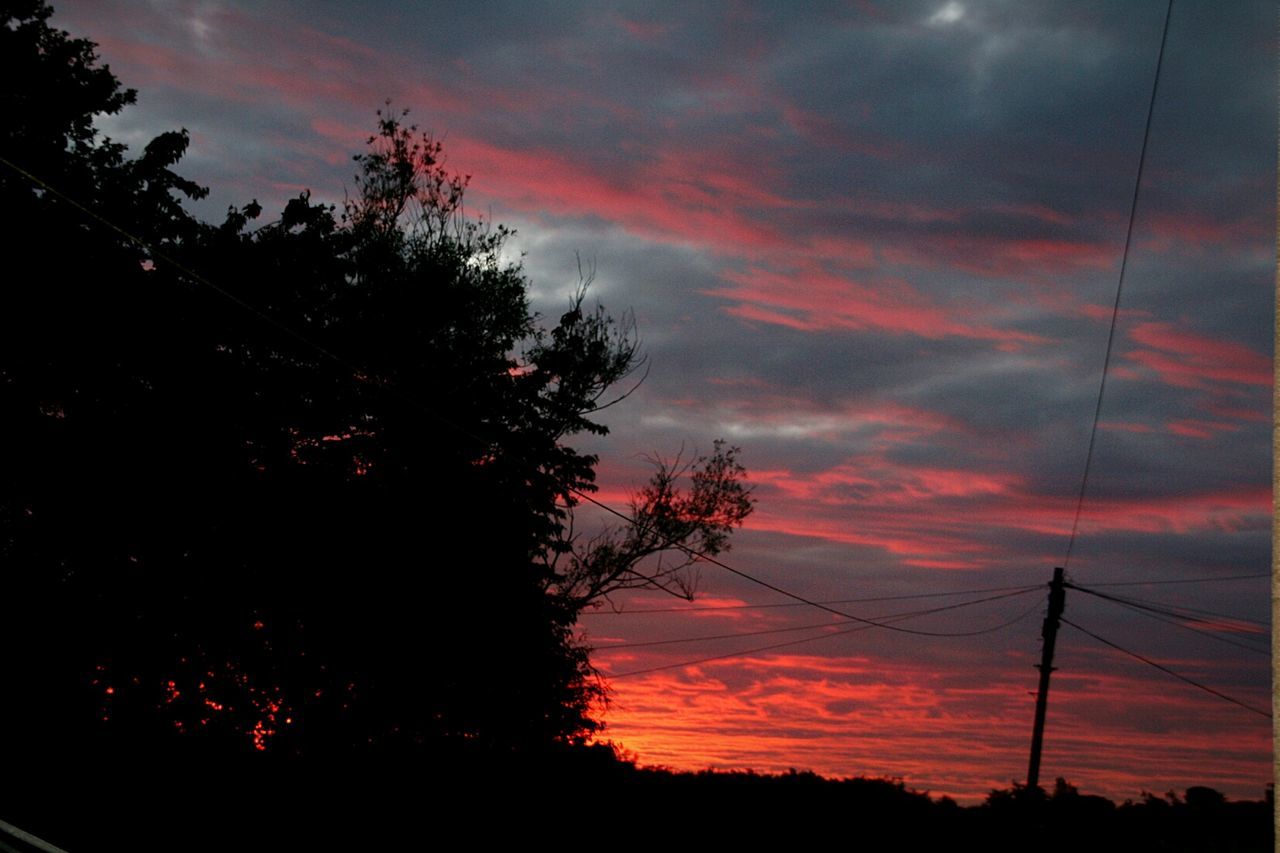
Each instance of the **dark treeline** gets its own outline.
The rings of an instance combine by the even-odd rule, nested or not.
[[[16,797],[2,818],[21,810],[26,828],[71,850],[125,847],[137,850],[216,849],[268,850],[313,848],[412,849],[431,847],[465,835],[468,844],[487,840],[562,841],[570,837],[590,844],[787,844],[838,842],[862,849],[974,849],[1000,851],[1162,851],[1260,853],[1274,849],[1271,790],[1264,801],[1230,801],[1212,788],[1199,787],[1117,803],[1083,793],[1060,778],[1051,792],[1014,787],[992,791],[982,804],[970,806],[909,789],[901,781],[863,778],[829,779],[811,773],[685,772],[635,767],[604,747],[586,747],[539,760],[424,767],[388,776],[386,764],[347,768],[350,775],[335,786],[333,775],[314,776],[293,765],[267,767],[247,785],[234,788],[175,769],[168,785],[95,793],[70,823],[59,805]]]

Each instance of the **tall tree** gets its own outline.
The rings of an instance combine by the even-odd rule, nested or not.
[[[191,239],[198,228],[179,203],[179,196],[198,197],[205,191],[171,172],[186,147],[185,133],[167,133],[152,141],[138,159],[127,159],[125,147],[95,134],[93,118],[118,111],[134,99],[97,60],[93,44],[48,26],[50,8],[42,2],[9,2],[0,7],[0,234],[7,264],[0,313],[0,407],[8,441],[0,506],[0,552],[5,616],[0,621],[0,647],[7,688],[0,720],[11,750],[40,750],[85,729],[111,695],[94,680],[93,643],[124,642],[139,621],[127,608],[106,609],[103,601],[129,602],[145,561],[162,548],[179,549],[179,513],[199,516],[200,503],[187,503],[172,463],[208,430],[189,408],[191,395],[166,395],[177,383],[198,382],[198,359],[180,330],[190,317],[189,293],[174,292],[148,272],[149,252],[171,249]],[[152,247],[121,235],[121,228]]]
[[[593,488],[595,459],[566,444],[575,433],[608,431],[593,416],[641,362],[632,327],[587,304],[584,285],[549,329],[529,308],[527,279],[501,255],[508,232],[462,216],[466,180],[445,169],[440,146],[387,110],[357,161],[359,192],[341,210],[298,196],[273,223],[256,227],[257,202],[232,210],[218,227],[197,223],[179,203],[204,191],[171,171],[185,149],[185,134],[163,134],[136,159],[93,132],[92,116],[121,109],[133,98],[97,60],[91,44],[48,27],[49,7],[30,1],[3,9],[0,43],[7,109],[0,118],[0,208],[10,212],[3,239],[16,272],[3,292],[0,396],[18,463],[2,497],[5,601],[22,602],[20,614],[3,624],[3,672],[27,687],[1,712],[4,732],[26,731],[21,748],[37,756],[51,746],[164,753],[232,749],[290,754],[525,753],[580,742],[598,728],[590,710],[602,691],[572,628],[581,608],[617,589],[645,585],[676,590],[692,561],[644,563],[682,546],[716,554],[752,507],[732,449],[695,462],[689,494],[676,489],[678,469],[662,467],[634,507],[636,521],[586,545],[566,524],[574,505]]]

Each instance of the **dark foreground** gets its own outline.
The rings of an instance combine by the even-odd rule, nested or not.
[[[1052,791],[994,790],[983,805],[968,807],[907,789],[899,782],[862,778],[831,780],[813,774],[679,773],[633,767],[603,749],[587,749],[520,762],[449,758],[427,761],[311,765],[239,762],[196,768],[154,760],[140,762],[105,756],[93,761],[3,771],[0,818],[72,853],[101,850],[459,849],[487,841],[547,841],[574,848],[657,841],[667,844],[837,840],[846,848],[906,850],[960,846],[986,850],[1271,851],[1274,845],[1272,800],[1229,802],[1219,792],[1202,787],[1121,804],[1081,793],[1060,780]],[[0,849],[25,849],[0,833]]]

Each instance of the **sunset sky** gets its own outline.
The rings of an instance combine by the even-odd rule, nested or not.
[[[776,593],[707,565],[694,603],[646,593],[622,598],[580,622],[614,691],[606,735],[647,764],[900,777],[908,786],[971,801],[1026,774],[1046,582],[1065,558],[1085,461],[1166,4],[951,0],[783,4],[284,2],[280,0],[61,0],[52,23],[99,43],[101,59],[138,94],[138,104],[99,126],[136,150],[158,132],[187,127],[193,143],[179,170],[212,190],[194,209],[209,220],[256,197],[270,213],[303,190],[340,203],[378,109],[388,99],[443,142],[452,168],[472,176],[467,210],[515,228],[537,308],[558,317],[578,281],[578,264],[596,270],[592,292],[611,312],[633,311],[651,371],[635,395],[602,415],[612,434],[577,445],[600,454],[600,498],[621,508],[651,470],[645,455],[707,452],[720,436],[740,447],[758,504],[725,561],[771,583],[868,619],[1014,594],[893,624],[921,631],[973,636],[925,636],[863,626],[790,603]],[[1270,709],[1269,598],[1276,169],[1276,10],[1273,3],[1178,1],[1173,8],[1093,464],[1067,576],[1082,587],[1203,612],[1198,623],[1069,591],[1065,616],[1085,629],[1259,710]],[[1160,672],[1064,624],[1049,707],[1042,780],[1065,776],[1084,791],[1122,799],[1201,783],[1256,800],[1271,777],[1270,720]],[[808,626],[811,630],[654,645],[633,644]],[[483,581],[478,581],[476,628],[483,630]],[[580,526],[604,523],[583,510]]]

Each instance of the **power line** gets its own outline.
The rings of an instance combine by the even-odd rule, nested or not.
[[[1090,587],[1150,586],[1148,585],[1166,585],[1200,583],[1220,582],[1268,578],[1272,577],[1270,573],[1256,573],[1250,574],[1229,576],[1177,579],[1118,582],[1112,582],[1092,583]]]
[[[709,635],[640,642],[626,642],[600,646],[594,645],[590,647],[592,653],[609,652],[616,650],[721,640],[812,630],[829,628],[842,623],[827,622],[816,624],[715,635]]]
[[[1070,535],[1063,564],[1064,569],[1068,568],[1077,532],[1090,473],[1108,371],[1112,353],[1125,272],[1130,250],[1138,200],[1147,151],[1160,74],[1168,33],[1173,0],[1168,0],[1162,35],[1148,108],[1142,144],[1132,196],[1118,280],[1109,329],[1100,384],[1091,426],[1084,470]]]
[[[718,606],[714,605],[664,608],[648,608],[615,610],[611,609],[600,609],[586,612],[580,615],[586,616],[605,615],[613,616],[720,611],[735,611],[755,609],[794,608],[808,605],[795,602],[765,604],[742,604]],[[864,603],[954,596],[1014,590],[1027,590],[1043,588],[1041,584],[1030,586],[1011,586],[982,588],[956,591],[885,596],[851,598],[832,600],[820,600],[822,604]]]
[[[1174,613],[1157,609],[1129,603],[1119,599],[1106,596],[1098,596],[1106,600],[1111,601],[1148,618],[1208,637],[1217,641],[1250,651],[1256,654],[1270,656],[1270,649],[1264,649],[1187,624],[1179,619],[1187,618]],[[1072,588],[1084,592],[1090,591],[1066,584]],[[1167,618],[1160,613],[1164,613],[1175,618]]]
[[[690,666],[783,648],[840,636],[870,629],[872,625],[861,625],[841,631],[803,639],[753,648],[730,653],[701,658],[694,660],[614,674],[605,674],[608,679],[613,680]],[[1039,602],[1009,621],[965,635],[970,636],[992,633],[1017,623],[1038,610],[1041,606]]]
[[[614,680],[721,660],[736,658],[751,654],[794,646],[823,639],[831,638],[869,629],[870,626],[858,626],[845,630],[787,642],[756,647],[740,651],[701,658],[674,664],[670,664],[613,674],[604,674],[607,679]]]
[[[1067,587],[1104,599],[1130,606],[1160,613],[1177,618],[1185,618],[1203,622],[1209,621],[1188,614],[1200,614],[1261,627],[1267,627],[1269,623],[1219,612],[1123,596],[1114,596],[1068,582]]]
[[[1169,605],[1165,603],[1120,596],[1116,596],[1117,600],[1135,606],[1144,606],[1148,609],[1158,610],[1162,607],[1166,607],[1174,612],[1170,614],[1180,618],[1185,618],[1206,623],[1210,623],[1215,619],[1221,619],[1247,626],[1251,626],[1261,630],[1247,632],[1250,633],[1262,633],[1269,630],[1270,622],[1222,613],[1205,609],[1179,605]],[[1200,618],[1208,616],[1213,619]]]
[[[679,542],[670,539],[663,545],[681,551],[687,555],[719,567],[737,576],[799,602],[816,608],[851,621],[855,621],[870,627],[878,627],[897,632],[922,636],[969,636],[965,634],[955,634],[932,632],[898,627],[888,623],[859,617],[792,592],[741,570],[735,568],[714,557],[697,551]],[[637,523],[623,513],[607,505],[575,487],[568,487],[572,492],[588,502],[632,524]]]
[[[1060,617],[1062,622],[1069,625],[1096,640],[1208,693],[1252,712],[1271,719],[1273,715],[1269,712],[1254,707],[1180,674],[1150,659],[1122,647],[1072,622],[1064,617]]]
[[[608,652],[616,649],[646,647],[693,642],[721,640],[763,635],[830,628],[841,623],[826,622],[797,626],[724,634],[630,643],[622,643],[591,647],[593,652]],[[1018,592],[1011,593],[940,607],[894,614],[879,618],[889,620],[912,618],[1018,596],[1041,589],[1037,586],[1025,588]],[[957,634],[953,636],[966,636],[969,634]]]
[[[361,373],[359,367],[349,362],[248,302],[184,265],[146,240],[136,235],[59,190],[32,173],[0,155],[0,162],[31,182],[70,205],[79,211],[148,252],[151,257],[167,263],[180,273],[205,286],[242,309],[351,372],[353,378]]]
[[[1167,618],[1139,607],[1121,603],[1124,607],[1154,620],[1190,631],[1229,645],[1250,651],[1270,658],[1271,653],[1269,648],[1262,648],[1190,625],[1175,618]]]

